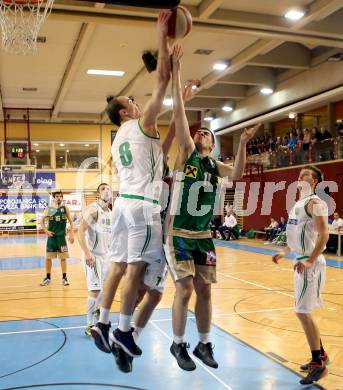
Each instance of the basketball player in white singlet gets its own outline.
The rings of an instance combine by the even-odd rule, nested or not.
[[[161,11],[158,18],[158,30],[159,42],[157,75],[157,81],[151,97],[142,112],[137,104],[131,98],[120,96],[108,100],[107,113],[112,123],[120,126],[112,147],[112,160],[117,170],[119,182],[119,197],[114,204],[112,218],[111,261],[110,271],[104,288],[99,321],[96,326],[92,328],[92,335],[98,348],[107,353],[111,353],[111,347],[108,340],[110,327],[109,316],[110,308],[121,277],[126,270],[126,275],[121,297],[121,310],[118,327],[113,333],[113,341],[132,357],[141,355],[142,352],[135,342],[133,337],[130,323],[137,300],[138,289],[141,284],[147,264],[151,264],[163,257],[162,241],[162,232],[159,203],[162,187],[163,155],[156,124],[157,117],[162,108],[163,101],[170,78],[170,54],[167,40],[168,22],[172,11]]]
[[[328,218],[326,205],[315,193],[316,187],[323,179],[323,173],[315,166],[306,166],[299,173],[298,186],[300,190],[300,200],[296,202],[289,215],[286,231],[287,239],[287,247],[272,257],[275,264],[287,253],[291,251],[296,254],[296,260],[294,266],[294,279],[295,311],[305,333],[312,355],[310,363],[302,365],[300,369],[309,373],[299,382],[303,385],[307,385],[317,381],[327,374],[326,366],[329,360],[321,341],[319,329],[312,316],[313,309],[322,307],[322,300],[321,295],[325,282],[325,271],[326,263],[323,255],[329,235],[327,222]]]
[[[91,336],[90,329],[96,324],[99,314],[99,307],[104,281],[108,272],[110,262],[109,258],[111,231],[111,212],[109,205],[112,199],[111,190],[108,184],[102,182],[97,189],[97,200],[89,205],[82,216],[78,233],[78,238],[82,251],[84,267],[88,291],[87,306],[87,326],[85,332],[86,336]]]

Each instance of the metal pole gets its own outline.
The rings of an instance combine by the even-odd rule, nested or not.
[[[27,123],[28,139],[28,148],[29,160],[29,164],[31,164],[31,153],[32,155],[31,146],[31,141],[30,126],[29,109],[27,109]]]

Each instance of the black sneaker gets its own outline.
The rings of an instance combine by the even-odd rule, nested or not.
[[[309,371],[311,366],[311,362],[312,360],[309,361],[309,362],[300,366],[300,371],[308,372]],[[330,364],[330,360],[328,355],[325,351],[324,355],[321,355],[321,359],[324,363],[326,367],[327,366]]]
[[[322,361],[320,365],[312,361],[310,364],[310,369],[307,376],[298,382],[302,385],[308,385],[314,383],[312,382],[316,382],[325,376],[328,372],[328,370],[325,365]]]
[[[114,343],[112,343],[111,348],[113,355],[114,355],[116,364],[119,370],[125,373],[133,372],[132,371],[132,362],[133,358],[126,353],[120,346]]]
[[[200,341],[195,349],[194,348],[193,354],[198,358],[205,364],[213,368],[218,368],[218,364],[215,360],[213,354],[213,345],[209,342],[205,344],[206,343],[201,343]]]
[[[109,331],[111,327],[111,323],[109,321],[109,324],[104,324],[100,322],[99,321],[96,325],[91,328],[91,335],[93,338],[97,347],[97,348],[106,353],[111,353],[111,347],[109,341]]]
[[[118,328],[113,331],[113,341],[118,345],[129,355],[133,357],[139,356],[142,355],[142,350],[138,347],[133,338],[132,331],[132,327],[130,331],[124,332]]]
[[[187,348],[189,348],[189,344],[185,343],[181,343],[177,344],[174,341],[170,348],[170,351],[174,357],[175,357],[180,368],[187,371],[192,371],[196,369],[196,366],[194,362],[189,355],[187,351]]]

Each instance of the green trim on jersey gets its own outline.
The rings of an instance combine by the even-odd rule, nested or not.
[[[154,137],[147,134],[144,130],[142,126],[141,127],[140,118],[138,121],[138,126],[140,130],[143,134],[144,135],[149,138],[152,139],[160,140],[158,139],[160,139],[160,135],[158,131],[157,130],[158,137]]]
[[[307,269],[305,269],[304,272],[304,283],[302,291],[299,298],[298,304],[300,303],[304,296],[308,285],[307,274]]]
[[[130,199],[143,200],[154,204],[158,204],[160,203],[156,200],[149,198],[144,197],[144,196],[129,194],[120,194],[119,197]]]
[[[151,238],[151,226],[149,225],[147,225],[147,233],[144,245],[143,246],[141,253],[141,255],[142,257],[145,252],[150,242]]]

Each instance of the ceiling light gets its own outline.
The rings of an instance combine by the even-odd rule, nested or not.
[[[41,150],[36,150],[36,153],[39,153],[40,151]]]
[[[166,97],[163,102],[163,105],[168,106],[169,106],[169,107],[173,105],[173,99],[170,97]]]
[[[34,143],[34,147],[35,145],[36,147],[40,145],[38,143]]]
[[[288,118],[291,119],[295,119],[296,115],[295,113],[289,113]]]
[[[226,105],[225,104],[222,108],[222,110],[226,112],[230,112],[233,111],[233,107]]]
[[[38,88],[36,87],[23,87],[22,90],[26,92],[37,92],[38,90]]]
[[[92,69],[88,69],[87,74],[94,75],[112,76],[122,77],[125,73],[124,71],[110,70],[104,70]]]
[[[273,93],[274,92],[272,88],[266,87],[265,87],[261,89],[260,92],[265,95],[268,95]]]
[[[88,147],[89,147],[89,144],[86,144],[83,146]]]
[[[64,143],[60,143],[59,146],[64,147],[66,145]]]
[[[66,150],[67,153],[69,153],[69,150]]]
[[[343,60],[343,53],[337,53],[337,54],[330,56],[327,60],[327,61],[332,62],[338,62]]]
[[[300,20],[305,14],[306,13],[302,10],[296,9],[291,9],[285,14],[285,18],[295,21]]]
[[[219,61],[221,62],[217,62],[213,65],[213,69],[218,71],[222,71],[226,69],[228,67],[228,63],[223,61]]]
[[[215,119],[215,117],[211,110],[207,110],[204,116],[203,120],[209,122]]]

